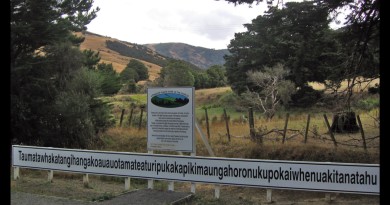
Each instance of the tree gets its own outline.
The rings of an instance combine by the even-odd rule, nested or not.
[[[114,69],[112,65],[112,64],[101,63],[99,64],[101,57],[99,56],[99,52],[95,52],[89,49],[85,50],[82,51],[82,52],[84,56],[83,61],[83,66],[87,68],[92,71],[97,72],[99,76],[101,79],[101,83],[100,88],[103,96],[104,95],[110,95],[115,94],[120,90],[121,86],[121,84],[119,76]]]
[[[84,66],[85,66],[89,69],[94,70],[96,69],[96,65],[98,64],[101,59],[99,55],[99,52],[95,52],[90,49],[86,49],[88,50],[83,50],[83,53],[85,57],[83,62]]]
[[[335,0],[329,1],[313,0],[311,2],[327,10],[328,17],[333,20],[341,13],[340,10],[346,9],[350,10],[345,19],[344,27],[337,32],[337,35],[332,35],[337,39],[338,49],[330,49],[322,55],[319,60],[323,61],[326,60],[325,67],[331,68],[332,72],[326,77],[326,81],[324,81],[330,89],[337,91],[342,81],[347,80],[347,89],[341,94],[346,94],[345,103],[344,107],[349,111],[351,108],[351,99],[354,87],[365,81],[370,81],[379,77],[379,46],[380,24],[380,0],[374,0],[359,1],[355,0]],[[263,0],[224,0],[235,4],[249,4],[263,2]],[[240,82],[237,86],[240,87]],[[328,62],[335,62],[334,64]],[[364,77],[363,81],[361,77]]]
[[[211,66],[208,70],[207,68],[206,72],[209,78],[209,87],[218,87],[225,86],[227,83],[226,75],[225,74],[225,70],[222,66],[218,65],[213,65],[215,66]]]
[[[47,1],[35,0],[24,1],[12,0],[11,5],[11,131],[12,143],[22,143],[28,145],[34,145],[60,147],[86,148],[97,139],[98,134],[112,124],[112,120],[109,115],[110,107],[96,98],[101,95],[101,79],[96,71],[84,69],[85,57],[78,47],[84,38],[75,36],[72,32],[85,30],[88,23],[96,16],[96,12],[100,9],[91,10],[93,0],[57,1],[51,0]]]
[[[141,79],[140,78],[138,74],[135,69],[134,69],[130,67],[126,67],[120,74],[120,76],[121,82],[125,84],[131,81],[136,83],[137,82]]]
[[[132,79],[136,82],[140,81],[141,80],[147,80],[149,77],[148,70],[146,66],[141,62],[137,60],[133,59],[131,59],[125,68],[123,72],[122,70],[123,76],[121,76],[122,80],[123,81],[125,82]]]
[[[163,86],[194,86],[195,81],[194,77],[189,68],[188,64],[180,61],[174,60],[173,60],[169,62],[167,66],[166,66],[161,69],[160,76],[156,81],[157,84]]]
[[[78,49],[74,48],[68,43],[54,43],[43,48],[46,55],[26,58],[24,63],[17,61],[18,66],[15,68],[11,68],[11,131],[14,142],[22,142],[31,145],[42,145],[47,139],[51,137],[52,131],[57,127],[56,112],[53,105],[59,92],[66,89],[68,82],[82,65],[82,54]]]
[[[101,63],[97,65],[97,71],[102,79],[101,87],[101,91],[103,95],[111,95],[115,94],[119,91],[122,86],[120,80],[120,78],[118,74],[114,69],[111,63],[109,64],[103,63]]]
[[[198,71],[200,72],[193,72],[194,80],[194,87],[197,89],[209,88],[210,87],[209,82],[209,76],[206,72],[202,71]]]
[[[225,66],[229,83],[235,91],[239,94],[245,91],[246,86],[251,86],[246,81],[246,72],[255,68],[260,70],[266,66],[272,66],[277,63],[283,63],[291,70],[289,78],[299,87],[303,87],[309,82],[313,81],[322,82],[325,80],[329,70],[322,69],[324,62],[320,60],[321,57],[328,54],[334,46],[335,42],[326,37],[330,30],[328,26],[329,22],[326,9],[311,2],[289,2],[284,9],[278,9],[273,7],[263,16],[259,16],[250,23],[245,25],[248,31],[240,33],[236,33],[228,47],[231,55],[225,56],[226,62]]]
[[[254,90],[249,89],[242,95],[244,99],[252,105],[263,111],[268,120],[271,120],[279,107],[283,104],[287,104],[290,100],[293,93],[295,93],[295,87],[294,83],[289,80],[285,79],[288,73],[282,64],[277,64],[272,67],[265,67],[263,70],[265,71],[250,71],[246,72],[248,80],[260,89]]]
[[[101,110],[108,110],[104,109],[106,105],[101,103],[101,100],[96,99],[96,97],[100,96],[100,90],[101,78],[97,72],[85,68],[77,71],[74,77],[69,81],[66,89],[59,92],[56,98],[52,109],[56,115],[55,117],[57,126],[52,134],[54,136],[46,138],[43,145],[46,146],[74,147],[85,148],[92,144],[97,140],[97,133],[103,130],[112,123],[107,115],[101,115]],[[99,116],[94,114],[99,113]]]
[[[380,33],[380,17],[379,0],[355,1],[339,0],[337,1],[324,2],[329,9],[329,13],[334,13],[338,15],[337,9],[342,8],[349,8],[351,12],[346,17],[345,27],[341,28],[337,36],[341,45],[344,61],[338,69],[338,73],[329,77],[331,84],[327,84],[328,87],[332,87],[332,85],[340,86],[342,80],[347,80],[347,89],[341,94],[345,94],[345,109],[351,111],[351,103],[354,87],[364,81],[369,82],[375,79],[379,78],[379,57],[380,49],[379,45]]]
[[[38,0],[31,0],[27,1],[21,0],[11,0],[10,4],[11,46],[11,68],[14,67],[18,60],[21,60],[28,56],[34,55],[35,52],[41,48],[54,42],[66,40],[70,41],[76,45],[81,43],[83,39],[72,34],[71,32],[87,30],[86,29],[85,25],[89,24],[96,16],[96,12],[100,11],[98,7],[91,11],[93,0],[60,1],[50,0],[46,1]]]

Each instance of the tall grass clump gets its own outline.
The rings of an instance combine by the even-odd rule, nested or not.
[[[135,152],[143,153],[147,153],[147,143],[146,130],[144,129],[138,130],[140,129],[132,127],[130,128],[122,128],[116,127],[108,130],[100,137],[101,143],[97,145],[100,150],[111,151]]]

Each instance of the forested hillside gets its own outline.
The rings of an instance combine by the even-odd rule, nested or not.
[[[84,32],[86,33],[82,35],[85,39],[80,46],[80,50],[85,50],[89,49],[95,52],[99,52],[99,56],[102,57],[100,61],[105,63],[112,64],[114,68],[118,73],[122,72],[131,59],[135,59],[141,61],[148,68],[149,76],[149,80],[153,80],[158,77],[161,69],[161,66],[157,64],[144,60],[129,56],[122,55],[118,52],[107,47],[106,41],[120,42],[120,40],[88,32]],[[81,33],[78,34],[81,35]]]
[[[214,50],[216,49],[210,49],[202,47],[198,47],[182,43],[160,43],[158,44],[146,44],[146,46],[163,55],[169,57],[186,61],[191,63],[203,69],[206,69],[214,65],[222,65],[225,63],[224,56],[230,53],[227,49]]]
[[[162,67],[166,65],[167,61],[166,57],[163,56],[159,54],[144,46],[130,43],[117,41],[107,40],[106,43],[106,47],[111,50],[115,51],[124,56],[130,57],[145,61],[158,65]]]

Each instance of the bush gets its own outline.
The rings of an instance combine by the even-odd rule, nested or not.
[[[318,91],[309,86],[304,86],[291,96],[291,101],[288,106],[304,108],[306,107],[310,107],[316,104],[318,100],[322,97],[322,91]]]
[[[368,90],[368,92],[371,94],[378,94],[380,91],[380,87],[378,83],[373,87],[369,87]]]
[[[226,92],[228,93],[224,93],[221,97],[219,97],[218,101],[218,105],[222,106],[223,107],[233,107],[231,106],[239,104],[239,100],[240,100],[238,96],[233,92]]]
[[[370,98],[363,99],[358,101],[355,106],[357,108],[363,110],[367,110],[367,111],[371,110],[380,106],[380,103],[379,98],[374,98],[370,97]]]

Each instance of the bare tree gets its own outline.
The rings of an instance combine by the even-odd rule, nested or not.
[[[272,67],[264,67],[263,71],[247,71],[247,80],[255,85],[258,89],[252,91],[248,89],[245,93],[242,94],[242,97],[253,106],[263,111],[268,120],[271,120],[276,113],[277,109],[281,107],[281,103],[287,103],[291,100],[291,95],[295,93],[296,90],[295,85],[292,81],[285,79],[289,72],[289,71],[285,69],[283,65],[279,63]]]

